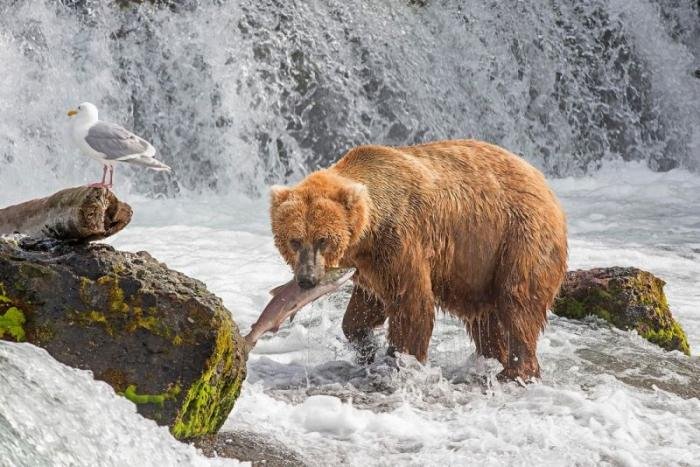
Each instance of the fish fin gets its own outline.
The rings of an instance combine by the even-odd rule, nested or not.
[[[298,310],[294,312],[290,315],[289,320],[290,324],[291,323],[293,322],[296,315],[298,311]]]
[[[269,294],[274,297],[275,296],[285,287],[288,285],[286,284],[285,284],[275,287],[269,291]]]
[[[279,325],[278,325],[274,327],[269,329],[270,332],[275,333],[279,331]]]
[[[295,283],[295,282],[294,278],[286,283],[283,284],[275,287],[269,291],[269,294],[274,297],[287,288],[291,285]]]

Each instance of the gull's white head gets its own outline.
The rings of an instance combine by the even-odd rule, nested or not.
[[[75,123],[83,123],[90,124],[94,123],[98,121],[98,111],[96,106],[91,103],[87,102],[83,102],[76,109],[72,109],[67,112],[67,116],[75,118]]]

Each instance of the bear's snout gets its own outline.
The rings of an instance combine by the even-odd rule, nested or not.
[[[302,289],[309,289],[317,286],[324,272],[324,266],[321,255],[316,251],[311,248],[302,248],[300,252],[295,270],[295,277],[298,284]]]
[[[318,282],[318,279],[312,276],[310,277],[302,277],[298,278],[298,285],[303,289],[310,289],[316,286]]]

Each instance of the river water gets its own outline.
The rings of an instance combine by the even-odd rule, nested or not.
[[[494,141],[526,157],[548,175],[567,212],[570,226],[570,269],[625,264],[649,270],[663,278],[672,310],[687,331],[692,349],[700,349],[700,176],[700,81],[692,75],[700,60],[698,7],[695,1],[532,1],[459,4],[453,1],[414,2],[268,1],[181,1],[171,8],[119,8],[93,0],[14,0],[0,4],[0,188],[0,206],[99,178],[99,166],[77,154],[67,138],[65,110],[87,99],[99,105],[102,118],[122,123],[147,137],[174,171],[168,175],[117,168],[115,191],[135,208],[133,224],[108,242],[123,250],[146,250],[169,266],[201,280],[223,300],[245,333],[269,298],[267,291],[291,276],[273,246],[267,216],[266,185],[294,180],[340,156],[349,146],[366,142],[398,144],[448,137],[476,137]],[[383,358],[367,369],[355,366],[340,327],[348,290],[315,302],[276,334],[261,341],[250,356],[248,381],[224,429],[250,431],[278,440],[317,465],[520,465],[700,465],[700,362],[676,353],[664,353],[634,334],[611,329],[599,322],[578,323],[552,316],[538,348],[543,380],[526,388],[494,382],[499,365],[473,357],[474,348],[459,323],[441,314],[431,343],[429,364],[423,367],[401,358],[399,373]],[[196,465],[228,462],[208,459],[174,440],[88,373],[67,368],[30,345],[0,344],[0,465]]]

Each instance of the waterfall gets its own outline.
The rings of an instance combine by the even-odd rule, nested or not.
[[[97,104],[102,119],[120,123],[154,143],[160,158],[174,168],[172,175],[118,167],[116,183],[139,194],[173,196],[180,193],[242,191],[256,196],[268,184],[295,180],[309,171],[329,164],[354,145],[369,143],[397,145],[438,139],[474,137],[495,142],[528,159],[551,176],[578,175],[594,171],[607,159],[643,160],[654,170],[700,167],[700,31],[700,7],[695,0],[627,0],[479,2],[449,0],[377,2],[369,0],[182,0],[160,5],[94,0],[7,0],[0,7],[0,104],[0,195],[6,200],[100,178],[100,165],[80,155],[68,138],[66,110],[85,100]]]

